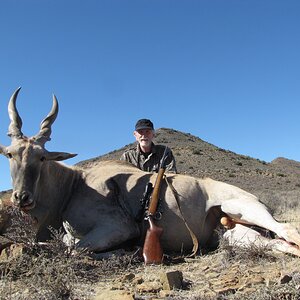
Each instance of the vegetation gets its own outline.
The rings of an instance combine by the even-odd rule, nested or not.
[[[2,254],[0,265],[0,299],[48,299],[90,299],[91,293],[91,285],[100,281],[116,275],[128,270],[134,266],[139,260],[130,255],[121,257],[113,256],[109,259],[103,260],[96,260],[91,257],[92,254],[86,252],[76,253],[74,245],[68,249],[63,242],[63,231],[51,229],[52,235],[52,239],[46,243],[40,244],[35,241],[35,231],[33,222],[26,216],[15,210],[9,209],[13,222],[12,226],[8,232],[4,235],[18,244],[13,248],[21,250],[14,253],[11,247],[11,254],[6,257]]]
[[[150,290],[138,288],[146,283],[150,284],[158,283],[159,273],[177,270],[183,272],[183,287],[178,290],[169,291],[167,299],[208,299],[212,300],[239,299],[259,300],[272,299],[300,299],[300,272],[294,265],[299,265],[298,259],[284,255],[276,255],[265,247],[250,246],[245,248],[231,247],[226,239],[220,238],[220,245],[215,252],[207,253],[192,259],[174,259],[166,257],[164,265],[154,266],[145,266],[137,252],[128,252],[124,255],[120,256],[113,255],[105,259],[94,259],[98,256],[85,252],[76,253],[74,245],[68,249],[62,241],[63,231],[51,229],[53,239],[43,244],[36,243],[34,225],[28,217],[12,209],[10,213],[13,220],[12,226],[5,236],[18,242],[16,249],[23,250],[6,257],[1,254],[0,269],[0,300],[13,299],[43,299],[47,300],[62,299],[70,300],[81,299],[92,299],[97,290],[110,289],[128,290],[134,295],[135,299],[152,299],[148,297],[160,297],[162,290],[162,285]],[[281,283],[283,271],[291,270],[289,279]]]

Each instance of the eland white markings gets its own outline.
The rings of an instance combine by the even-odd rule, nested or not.
[[[50,152],[45,149],[45,143],[50,140],[51,126],[55,120],[58,112],[58,104],[54,95],[52,110],[41,124],[39,133],[31,138],[24,136],[21,130],[22,121],[16,108],[16,99],[20,89],[16,89],[9,102],[8,109],[10,122],[8,134],[11,138],[11,146],[0,146],[0,153],[4,154],[9,160],[13,187],[12,200],[14,204],[34,218],[37,225],[37,238],[41,241],[49,239],[49,227],[59,228],[66,224],[68,234],[72,234],[78,241],[76,246],[95,251],[106,251],[120,247],[122,243],[141,238],[141,224],[135,220],[140,210],[140,199],[148,182],[154,182],[157,175],[142,171],[122,161],[108,161],[100,162],[85,170],[75,167],[69,167],[57,161],[64,160],[76,155],[63,152]],[[194,245],[183,218],[198,239],[200,248],[208,248],[217,243],[218,236],[214,233],[223,215],[239,224],[225,233],[231,243],[243,246],[251,243],[268,246],[273,249],[299,256],[300,236],[297,230],[289,224],[277,222],[262,203],[253,195],[237,187],[207,178],[203,179],[177,174],[168,174],[168,179],[177,193],[180,209],[174,197],[174,191],[164,182],[161,189],[161,202],[163,217],[156,223],[163,228],[161,243],[165,252],[189,251]],[[278,239],[268,239],[246,225],[255,225],[277,233]]]

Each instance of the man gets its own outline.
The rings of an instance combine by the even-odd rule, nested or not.
[[[141,119],[136,122],[134,134],[137,142],[137,147],[124,152],[120,159],[127,161],[133,164],[142,170],[150,172],[157,172],[159,169],[160,163],[166,146],[160,145],[155,145],[152,141],[155,135],[154,127],[152,122],[148,119]],[[175,159],[173,155],[171,149],[167,148],[166,168],[166,172],[177,173]]]

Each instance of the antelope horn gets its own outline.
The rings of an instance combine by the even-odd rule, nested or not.
[[[50,138],[51,132],[51,126],[54,122],[57,116],[58,112],[58,102],[54,94],[53,97],[53,103],[52,108],[50,112],[47,116],[41,123],[39,133],[33,138],[38,142],[44,144],[48,141],[52,139]]]
[[[10,117],[11,122],[8,129],[8,136],[12,137],[13,138],[22,138],[23,134],[21,131],[22,124],[22,120],[20,117],[16,107],[16,100],[21,87],[19,87],[13,94],[9,100],[8,109],[9,119]]]

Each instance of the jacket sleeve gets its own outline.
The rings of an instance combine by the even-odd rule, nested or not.
[[[120,160],[128,161],[126,156],[126,152],[125,152],[121,155]]]
[[[170,148],[169,150],[168,157],[167,156],[166,163],[166,172],[171,173],[175,173],[175,174],[177,173],[176,162],[172,152]]]
[[[136,166],[137,166],[136,160],[134,155],[134,151],[130,150],[125,151],[122,155],[121,154],[120,160],[123,160],[128,162]]]

